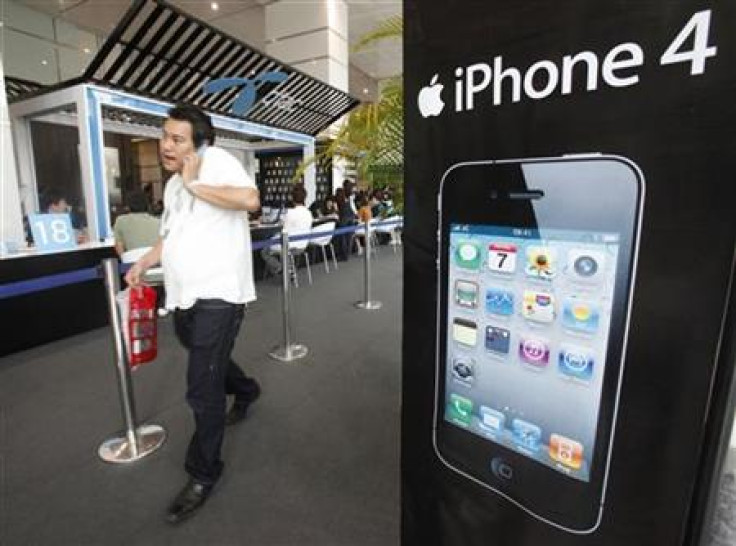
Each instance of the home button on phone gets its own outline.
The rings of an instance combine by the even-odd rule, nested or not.
[[[513,478],[513,467],[510,465],[503,459],[499,457],[491,459],[491,470],[496,476],[505,480],[509,480]]]

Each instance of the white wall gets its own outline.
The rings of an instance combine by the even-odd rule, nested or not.
[[[0,97],[0,154],[2,154],[2,166],[0,172],[0,214],[1,218],[0,231],[0,242],[6,242],[11,241],[19,244],[24,242],[24,237],[16,166],[12,140],[10,122],[5,91],[2,59],[0,59]]]

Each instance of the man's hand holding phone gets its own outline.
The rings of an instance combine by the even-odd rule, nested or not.
[[[199,153],[193,153],[184,157],[184,162],[181,174],[186,189],[192,193],[194,193],[192,188],[193,184],[198,178],[202,157]]]

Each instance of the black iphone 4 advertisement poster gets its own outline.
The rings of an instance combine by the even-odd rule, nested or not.
[[[736,5],[698,2],[462,2],[448,6],[411,0],[405,2],[406,203],[402,439],[402,537],[404,545],[698,545],[698,493],[709,422],[724,404],[713,395],[713,379],[729,362],[723,357],[725,308],[730,295],[736,216],[732,211],[736,193],[730,158],[736,153],[736,71]]]

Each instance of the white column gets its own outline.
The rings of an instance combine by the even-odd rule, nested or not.
[[[324,0],[317,2],[310,0],[290,0],[276,2],[265,6],[265,23],[266,53],[295,68],[347,93],[349,82],[348,8],[345,0]],[[309,201],[313,200],[316,193],[316,170],[313,164],[306,169],[304,176]],[[305,147],[304,151],[305,159],[314,155],[314,147]],[[342,184],[342,177],[338,180],[333,176],[333,184],[338,187]]]
[[[324,0],[318,3],[312,0],[290,1],[277,1],[266,6],[265,15],[265,23],[266,53],[282,61],[291,66],[343,91],[348,92],[349,59],[348,34],[348,7],[344,0]]]
[[[9,242],[24,245],[25,239],[22,222],[22,216],[15,156],[13,146],[11,127],[4,81],[4,73],[2,60],[0,57],[0,154],[2,154],[2,166],[0,172],[0,214],[1,218],[0,231],[0,242],[5,243]],[[1,244],[0,249],[5,247]]]

